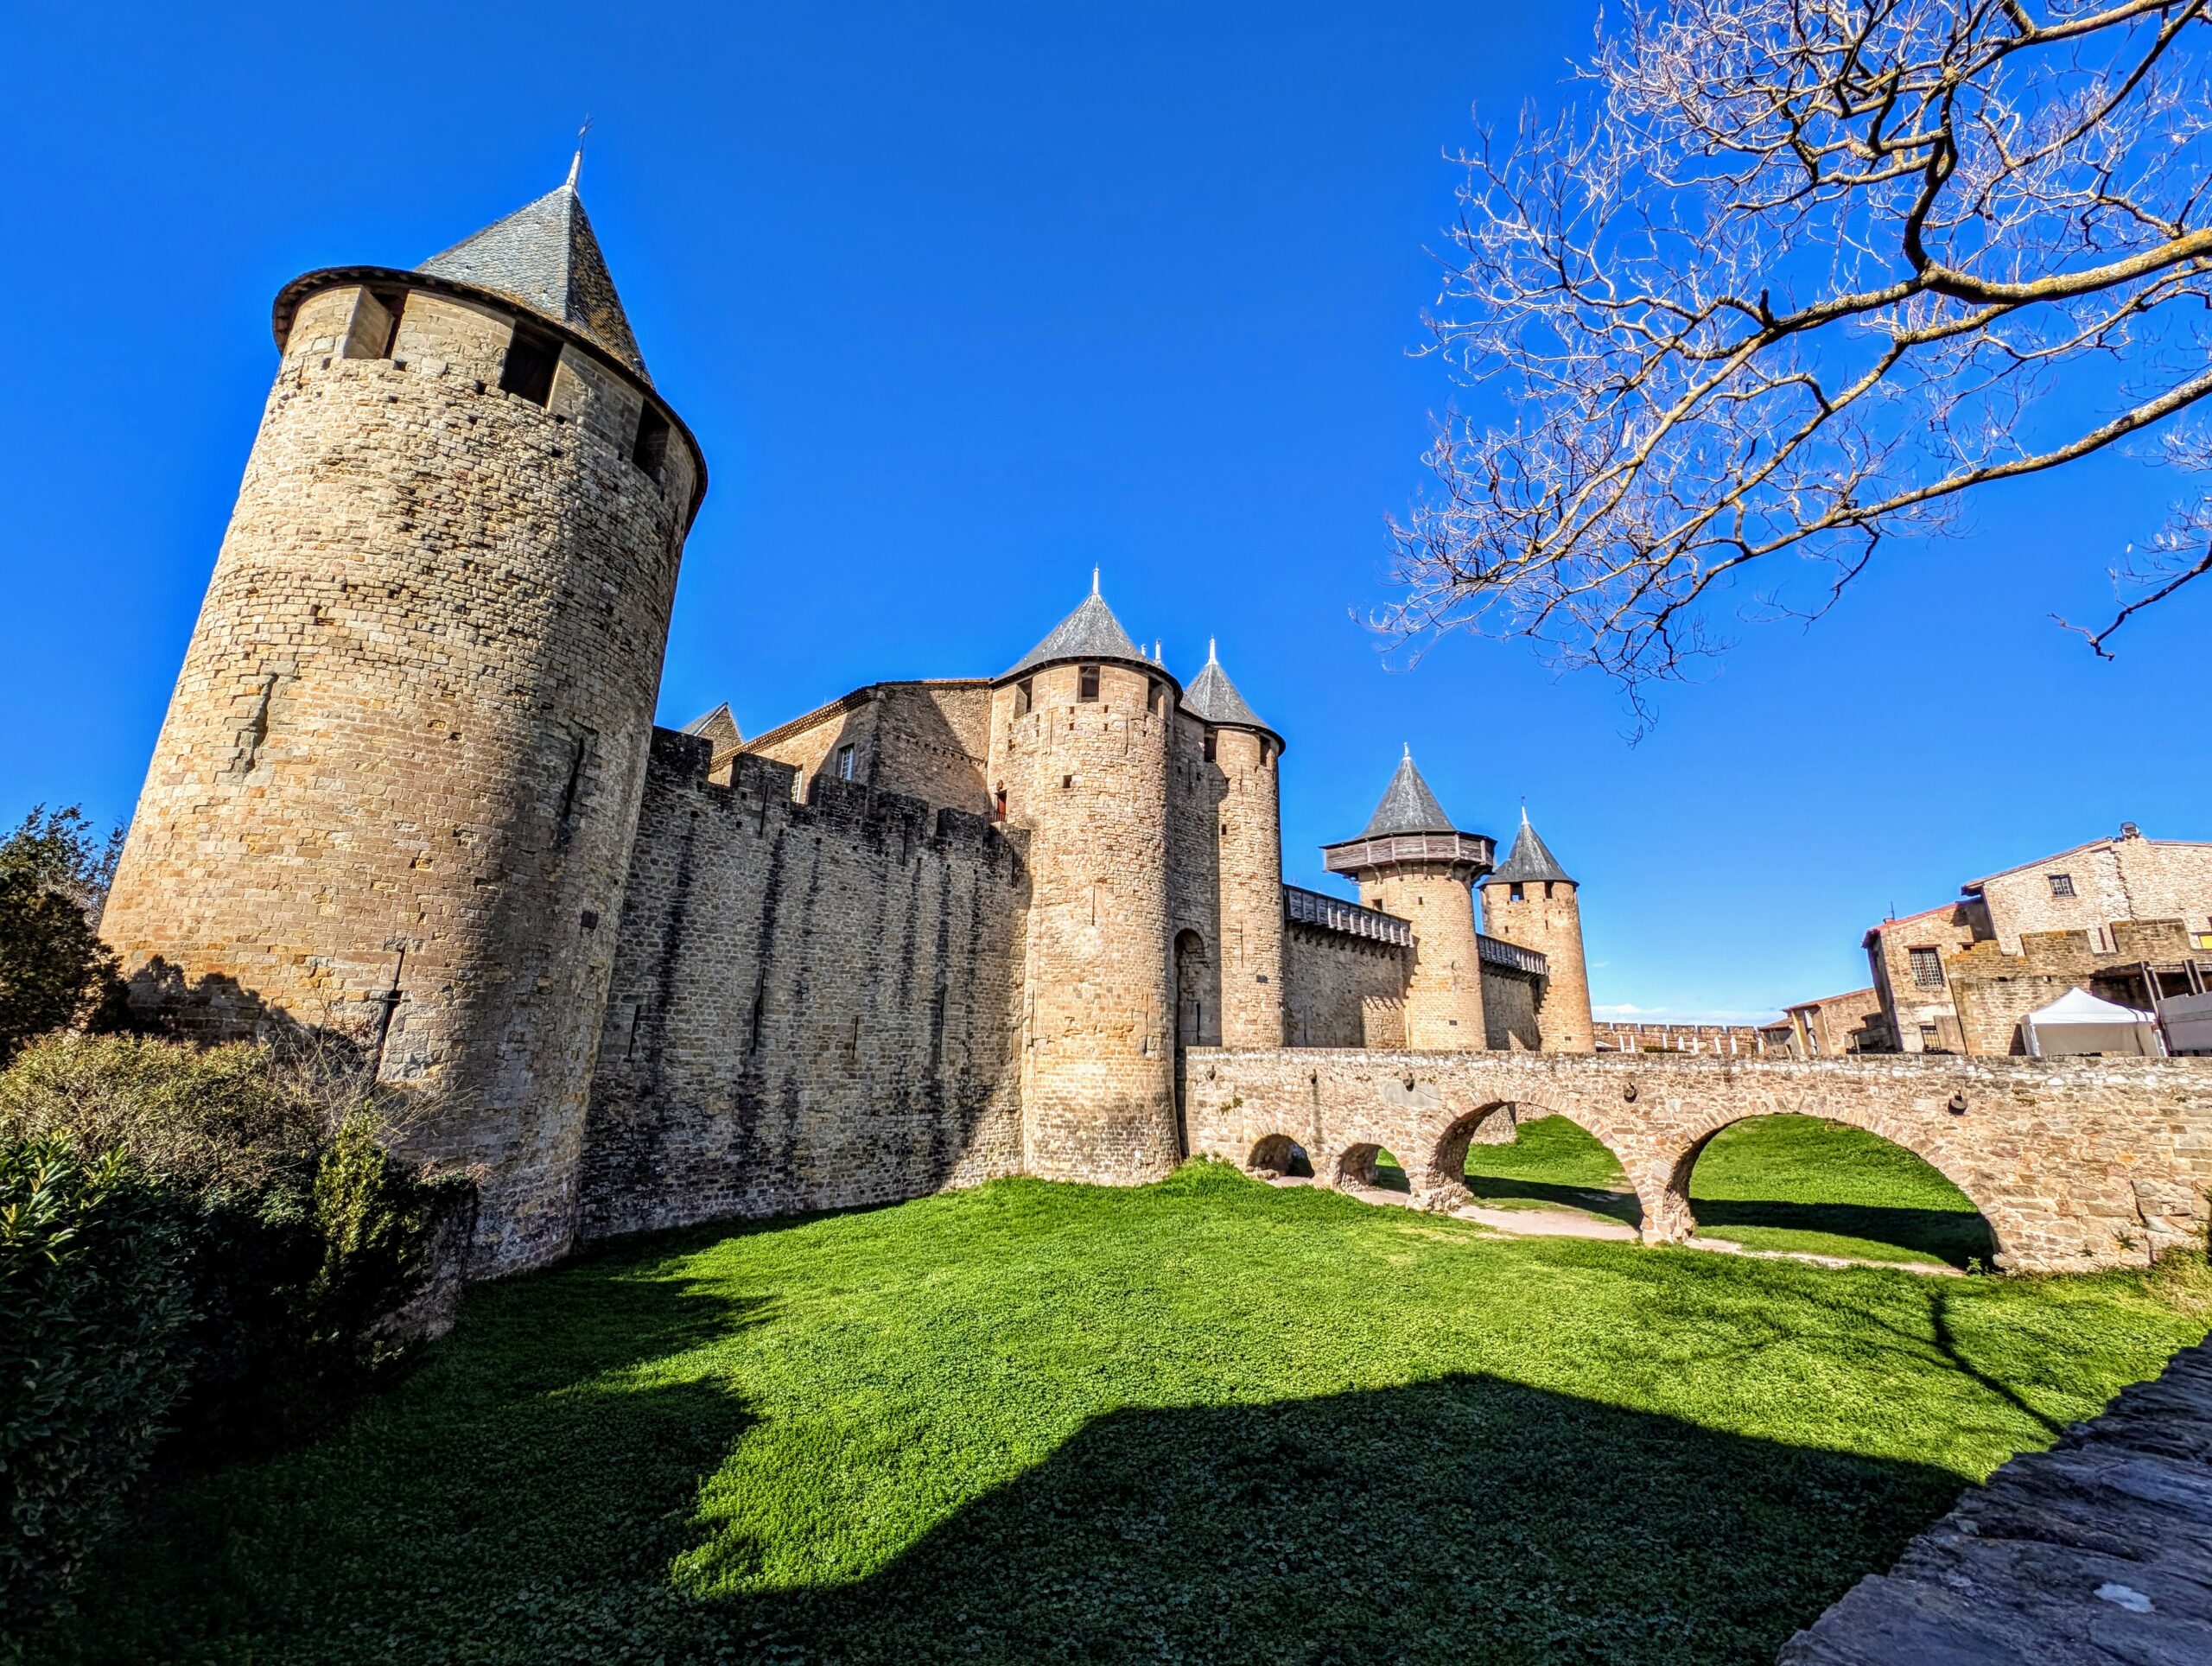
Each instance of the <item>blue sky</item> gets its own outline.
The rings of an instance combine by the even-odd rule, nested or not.
[[[1618,696],[1594,677],[1553,677],[1522,648],[1457,638],[1395,670],[1352,616],[1382,599],[1383,516],[1419,491],[1427,417],[1452,391],[1414,349],[1455,176],[1440,154],[1529,98],[1555,105],[1595,6],[703,6],[10,9],[0,31],[14,85],[0,105],[0,193],[13,256],[0,269],[13,372],[0,403],[0,529],[10,602],[0,622],[0,817],[46,799],[122,819],[136,794],[273,368],[269,301],[298,270],[355,261],[410,265],[559,181],[578,119],[594,118],[583,191],[654,375],[705,444],[714,485],[686,555],[660,714],[677,724],[726,697],[750,734],[868,680],[999,671],[1081,598],[1095,563],[1121,618],[1189,677],[1213,633],[1242,691],[1285,734],[1286,874],[1320,884],[1318,844],[1360,826],[1405,742],[1461,823],[1504,836],[1522,799],[1583,893],[1599,1006],[1743,1017],[1865,982],[1858,936],[1875,919],[1942,901],[1964,880],[2138,822],[2154,836],[2212,837],[2203,684],[2212,587],[2129,627],[2117,664],[2101,664],[2048,617],[2094,614],[2119,546],[2153,526],[2176,481],[2120,457],[1983,499],[1961,537],[1890,551],[1821,624],[1752,628],[1709,682],[1665,695],[1657,730],[1634,747]]]

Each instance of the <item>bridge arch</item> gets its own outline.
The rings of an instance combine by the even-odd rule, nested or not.
[[[2020,1224],[2001,1203],[1989,1197],[1961,1153],[1949,1149],[1947,1141],[1925,1137],[1924,1127],[1850,1103],[1816,1099],[1803,1103],[1742,1110],[1714,1107],[1695,1113],[1662,1154],[1665,1170],[1656,1214],[1646,1201],[1646,1243],[1680,1243],[1697,1234],[1697,1224],[1690,1189],[1697,1164],[1716,1137],[1732,1129],[1794,1114],[1866,1133],[1929,1165],[1973,1205],[1989,1230],[1993,1259],[2004,1256]]]
[[[1314,1173],[1307,1154],[1301,1144],[1290,1135],[1277,1133],[1265,1135],[1255,1143],[1248,1156],[1245,1165],[1248,1173],[1266,1179],[1299,1177],[1300,1169],[1308,1179]]]

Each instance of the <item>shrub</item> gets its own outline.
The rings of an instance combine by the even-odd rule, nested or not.
[[[118,836],[96,845],[88,820],[74,807],[51,813],[40,805],[0,845],[0,1066],[31,1038],[71,1024],[111,1028],[122,1020],[124,989],[112,955],[99,939],[95,925],[118,849]]]
[[[128,1146],[141,1167],[212,1205],[289,1195],[302,1212],[320,1154],[335,1122],[313,1075],[288,1065],[269,1048],[243,1042],[201,1049],[139,1035],[53,1035],[25,1050],[0,1078],[0,1124],[29,1134],[67,1129],[88,1154]]]
[[[64,1134],[0,1138],[0,1632],[17,1636],[54,1608],[83,1558],[115,1520],[122,1497],[165,1431],[190,1369],[177,1341],[192,1317],[186,1275],[187,1234],[175,1203],[150,1184],[120,1150],[87,1157]]]

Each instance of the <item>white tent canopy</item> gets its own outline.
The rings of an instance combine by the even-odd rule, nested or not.
[[[2164,1051],[2154,1014],[2107,1002],[2077,987],[2021,1021],[2022,1035],[2028,1052],[2036,1057],[2111,1053],[2160,1057]]]

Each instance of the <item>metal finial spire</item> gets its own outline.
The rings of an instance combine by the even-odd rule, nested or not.
[[[1154,646],[1153,658],[1155,663],[1164,663],[1162,639],[1156,639]]]
[[[1525,795],[1523,796],[1521,804],[1521,823],[1523,827],[1529,825],[1529,817],[1526,807]]]
[[[1410,743],[1404,743],[1403,756],[1406,761],[1410,762]]]
[[[576,189],[579,180],[585,141],[592,124],[592,119],[588,113],[577,131],[577,142],[566,181],[566,187],[571,190]]]
[[[1100,568],[1095,564],[1093,573],[1093,586],[1091,594],[1095,596],[1100,595]]]
[[[1217,639],[1210,635],[1209,641],[1209,650],[1208,664],[1217,664]]]

